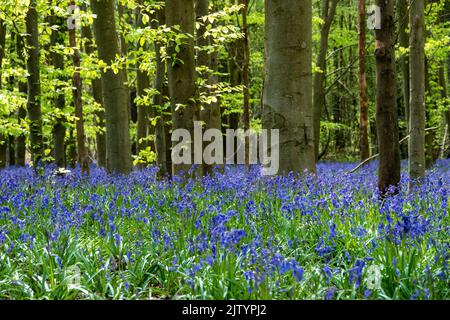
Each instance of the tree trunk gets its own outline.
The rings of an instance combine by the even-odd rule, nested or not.
[[[192,140],[194,136],[194,121],[199,120],[200,116],[199,111],[194,100],[196,95],[196,76],[194,46],[194,39],[190,38],[184,39],[179,45],[179,52],[176,53],[176,44],[172,41],[169,48],[169,56],[176,54],[177,61],[170,59],[168,63],[168,75],[169,91],[172,107],[172,115],[173,129],[186,129],[190,134]],[[166,0],[166,21],[168,28],[179,24],[181,33],[186,34],[194,35],[195,27],[195,19],[194,0]],[[174,175],[182,173],[187,174],[191,166],[190,164],[174,164],[172,166]],[[195,159],[194,145],[191,142],[190,149],[191,161],[199,163]],[[197,166],[196,175],[201,175],[201,166]],[[175,146],[180,142],[174,141],[172,146]]]
[[[250,95],[249,90],[250,86],[249,77],[250,52],[249,43],[249,32],[247,19],[248,13],[248,0],[239,0],[241,4],[245,6],[242,10],[242,33],[244,34],[243,43],[243,50],[242,73],[243,97],[244,106],[243,107],[243,127],[246,132],[250,127]],[[245,159],[246,165],[249,165],[249,140],[246,135],[245,146]]]
[[[402,90],[404,106],[405,114],[405,119],[407,130],[407,134],[410,134],[409,127],[409,123],[410,109],[409,105],[410,101],[409,71],[409,52],[404,52],[401,57],[399,63],[400,69],[402,76]],[[408,0],[397,0],[397,9],[398,31],[398,35],[399,43],[400,47],[405,49],[406,51],[409,47],[409,38],[407,30],[409,24],[408,13]]]
[[[107,168],[109,172],[118,173],[129,173],[132,169],[130,136],[128,116],[128,91],[125,85],[125,80],[123,70],[119,70],[117,74],[110,68],[102,73],[103,100],[105,106],[106,126]],[[94,32],[97,45],[99,58],[109,66],[114,62],[116,56],[120,54],[118,37],[116,29],[114,2],[113,0],[107,0],[101,1],[95,0],[91,0],[91,6],[93,13],[98,16],[94,21]]]
[[[368,97],[367,92],[366,69],[366,51],[365,47],[366,43],[366,15],[365,0],[359,0],[358,4],[359,30],[359,40],[358,44],[359,54],[359,83],[360,105],[360,132],[359,136],[360,154],[360,160],[361,162],[370,157],[369,141],[368,136],[368,126],[369,122],[368,111]]]
[[[15,152],[16,164],[19,166],[25,166],[26,148],[26,138],[24,134],[20,134],[16,139],[16,145]],[[16,39],[16,48],[18,60],[19,64],[24,68],[25,67],[24,48],[24,39],[21,35],[17,35],[15,41]],[[20,106],[18,110],[18,125],[22,128],[25,124],[27,113],[26,109],[24,107]],[[27,82],[22,78],[18,78],[18,91],[25,96],[27,93]]]
[[[377,82],[376,99],[377,134],[379,146],[379,154],[378,187],[382,196],[386,196],[392,186],[395,191],[400,181],[400,159],[399,142],[398,119],[396,95],[395,52],[394,43],[395,22],[394,19],[394,0],[377,0],[376,3],[381,9],[381,29],[377,29],[375,33],[376,37],[376,51],[375,49]]]
[[[266,5],[266,70],[263,103],[263,129],[279,129],[279,173],[286,174],[290,172],[303,173],[305,169],[315,173],[315,162],[312,93],[312,5],[311,0],[300,1],[294,0],[267,0]]]
[[[196,60],[197,68],[203,68],[198,74],[198,77],[202,79],[202,84],[199,89],[199,94],[205,96],[205,98],[210,96],[211,92],[207,87],[209,78],[209,73],[205,69],[211,67],[211,55],[204,48],[210,45],[210,38],[204,35],[208,28],[206,28],[208,21],[204,21],[201,19],[209,14],[209,0],[195,0],[195,6],[196,20],[200,27],[197,29],[196,40],[196,45],[198,49],[196,53]],[[208,130],[210,125],[211,111],[211,103],[207,104],[203,103],[200,112],[200,117],[203,124],[203,129]],[[205,173],[210,173],[212,168],[211,166],[204,163],[202,158],[202,165]],[[201,150],[203,150],[206,145],[204,142]]]
[[[77,45],[76,32],[76,28],[69,28],[69,44],[73,51],[72,59],[73,63],[74,71],[72,78],[73,98],[76,120],[76,126],[77,134],[76,134],[78,158],[77,159],[81,167],[82,173],[89,175],[89,163],[88,152],[86,146],[86,137],[84,127],[84,122],[82,100],[82,80],[80,72],[81,65],[80,52]],[[70,3],[75,6],[75,0]]]
[[[316,160],[318,159],[320,142],[320,124],[323,111],[325,107],[325,92],[324,85],[326,69],[326,56],[328,49],[328,40],[331,27],[336,11],[337,4],[339,0],[331,0],[331,7],[329,0],[322,0],[322,18],[324,21],[320,34],[320,47],[316,65],[321,71],[314,74],[313,95],[314,123],[315,154]]]
[[[159,175],[163,177],[171,173],[170,154],[170,135],[166,131],[166,127],[165,123],[166,117],[163,112],[164,102],[163,98],[165,85],[166,65],[161,56],[161,49],[163,45],[159,41],[155,41],[154,45],[155,51],[156,74],[154,81],[154,87],[158,93],[153,96],[153,108],[156,119],[155,132],[155,146],[157,157],[157,164],[159,168]],[[153,19],[151,25],[153,29],[157,29],[161,25],[165,25],[165,13],[163,8],[155,12],[156,19]]]
[[[59,167],[65,167],[65,137],[66,133],[65,120],[60,114],[65,109],[65,96],[62,90],[62,86],[59,84],[55,91],[58,92],[53,102],[56,110],[56,119],[52,129],[53,149],[53,153],[54,163]],[[65,22],[66,22],[64,18],[56,16],[54,12],[52,12],[52,16],[48,18],[51,24],[60,27],[56,30],[52,29],[50,37],[50,47],[53,47],[57,45],[65,46],[64,36]],[[62,74],[64,71],[64,56],[56,50],[51,50],[50,55],[50,62],[56,70],[57,70]],[[63,81],[68,80],[61,78],[57,80]]]
[[[28,11],[26,17],[26,28],[27,36],[26,36],[28,51],[27,65],[28,77],[28,96],[27,107],[29,122],[29,134],[32,157],[34,166],[38,165],[44,154],[44,150],[42,128],[42,118],[40,98],[41,93],[40,74],[40,63],[39,59],[40,55],[40,49],[38,27],[38,15],[36,10],[37,0],[30,0]]]
[[[105,129],[105,115],[103,99],[102,87],[102,83],[101,78],[96,78],[91,81],[92,92],[92,96],[95,102],[100,105],[100,110],[96,111],[94,119],[94,124],[97,128],[96,135],[96,154],[97,162],[98,166],[104,168],[107,166],[106,159],[106,135],[104,131]],[[93,39],[91,28],[88,24],[82,27],[82,38],[85,39],[85,46],[84,50],[86,54],[90,55],[94,53],[95,49],[95,45]],[[86,11],[85,5],[82,11]]]
[[[2,88],[2,68],[3,58],[5,54],[5,48],[6,30],[6,26],[2,20],[0,20],[0,91]],[[3,129],[0,129],[0,169],[1,168],[6,166],[7,154],[7,133],[1,131]]]
[[[148,136],[149,118],[149,114],[150,106],[138,100],[137,109],[137,141],[136,154],[139,155],[142,150],[145,150],[148,144],[146,140]],[[136,77],[137,99],[141,98],[146,95],[146,91],[150,86],[150,79],[148,73],[140,67],[141,64],[138,60],[136,67]],[[142,20],[142,0],[136,5],[136,24],[137,28],[146,28]],[[147,50],[147,46],[137,43],[138,50],[143,51]],[[143,164],[139,164],[140,168]]]
[[[409,150],[409,164],[410,188],[414,186],[416,180],[424,179],[426,166],[425,159],[425,103],[424,99],[425,87],[425,66],[424,43],[424,0],[416,0],[411,2],[410,15],[410,24],[411,28],[410,35],[410,111],[409,127],[410,129]]]

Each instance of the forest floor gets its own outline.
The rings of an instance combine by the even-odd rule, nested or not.
[[[10,168],[0,171],[0,299],[265,299],[450,299],[450,229],[449,204],[450,160],[440,160],[428,173],[426,181],[416,190],[408,194],[406,188],[381,203],[376,192],[376,161],[352,174],[346,173],[356,164],[346,163],[323,163],[318,165],[318,177],[262,177],[256,167],[250,173],[235,167],[199,181],[158,181],[154,167],[134,172],[128,176],[108,176],[103,170],[92,168],[90,177],[81,177],[79,169],[66,176],[55,176],[52,168],[47,168],[40,174],[29,168]],[[401,185],[407,186],[405,173]]]

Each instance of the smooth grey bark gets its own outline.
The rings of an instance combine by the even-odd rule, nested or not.
[[[306,170],[315,173],[315,157],[312,96],[312,5],[311,0],[300,1],[294,0],[267,0],[266,5],[266,23],[265,27],[266,39],[266,69],[263,102],[263,129],[279,129],[279,173],[284,174],[291,172],[302,173]]]
[[[331,26],[336,12],[336,8],[339,0],[328,0],[322,0],[322,18],[324,22],[320,32],[320,45],[316,65],[323,72],[317,72],[314,74],[313,93],[314,123],[315,153],[316,161],[318,160],[320,141],[320,124],[326,101],[325,90],[324,86],[326,70],[326,56],[328,49],[328,42]]]
[[[185,129],[189,132],[192,140],[194,136],[194,121],[200,120],[200,114],[196,99],[196,78],[194,44],[193,36],[195,32],[195,17],[194,0],[166,0],[166,23],[169,28],[178,25],[181,33],[190,35],[190,37],[183,40],[179,47],[179,53],[175,52],[176,44],[172,41],[169,46],[169,56],[176,54],[177,60],[169,59],[168,64],[168,74],[169,92],[172,108],[172,115],[173,129]],[[172,166],[173,175],[182,174],[187,174],[192,165],[188,164],[174,164]],[[191,159],[194,163],[194,146],[192,142],[191,147]],[[202,166],[197,166],[195,175],[201,175]],[[173,142],[173,146],[177,146],[178,142]]]
[[[376,111],[377,135],[379,150],[378,187],[380,193],[382,197],[386,196],[391,190],[396,191],[400,181],[400,156],[399,141],[398,114],[396,96],[395,48],[394,45],[395,21],[394,16],[394,0],[377,0],[376,3],[380,8],[381,12],[381,29],[375,29],[376,47],[375,53],[376,63],[377,86],[376,91]]]
[[[125,80],[123,70],[119,70],[117,74],[110,68],[102,73],[103,100],[105,107],[106,129],[107,165],[108,171],[114,173],[128,173],[132,170],[131,147],[128,114],[128,91],[125,85]],[[93,13],[98,16],[94,21],[94,33],[97,45],[98,53],[99,58],[109,66],[114,62],[116,56],[120,54],[119,45],[119,41],[117,33],[113,0],[91,0],[91,6]]]
[[[41,93],[40,72],[40,63],[39,59],[40,55],[40,49],[38,27],[38,15],[36,10],[37,0],[30,0],[30,1],[25,21],[26,27],[26,40],[28,55],[27,61],[28,81],[28,94],[27,109],[29,121],[29,129],[30,147],[34,166],[37,165],[41,160],[44,154],[43,136],[42,129],[42,116],[40,98]]]
[[[410,52],[409,56],[410,62],[410,110],[409,127],[410,131],[409,148],[409,165],[410,187],[411,189],[417,180],[423,179],[425,176],[426,165],[425,148],[425,102],[424,98],[425,90],[425,72],[424,33],[425,29],[424,22],[424,0],[415,0],[411,1],[410,14]]]

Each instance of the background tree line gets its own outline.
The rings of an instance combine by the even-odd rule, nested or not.
[[[133,167],[156,163],[162,175],[188,171],[187,166],[171,165],[172,129],[183,128],[193,132],[193,120],[203,121],[204,128],[228,129],[280,128],[280,172],[314,170],[318,160],[363,161],[379,157],[379,187],[385,193],[391,185],[397,185],[400,177],[400,159],[409,158],[409,174],[419,180],[438,157],[448,157],[450,116],[449,101],[450,61],[449,42],[450,1],[400,0],[381,1],[347,0],[168,0],[164,1],[78,0],[7,0],[0,3],[0,166],[25,164],[26,160],[52,162],[60,167],[80,165],[85,173],[89,173],[89,164],[94,162],[111,172],[128,173]],[[370,7],[374,3],[380,8],[380,29],[368,30],[367,22],[372,13]],[[205,164],[196,169],[197,176],[207,173],[212,169]],[[74,5],[80,10],[68,12]]]

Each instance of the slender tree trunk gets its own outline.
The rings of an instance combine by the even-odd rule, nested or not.
[[[83,174],[89,174],[89,163],[88,152],[86,146],[86,137],[84,127],[84,121],[82,99],[82,80],[80,72],[81,64],[80,52],[77,45],[76,32],[76,28],[71,28],[69,31],[69,44],[73,51],[72,59],[73,63],[74,71],[72,78],[73,98],[76,120],[76,126],[77,134],[76,134],[78,158],[77,159],[80,165]],[[75,0],[70,3],[75,6]]]
[[[122,70],[119,70],[117,74],[110,68],[102,73],[103,100],[105,105],[106,125],[107,166],[108,172],[121,173],[129,173],[132,169],[130,136],[128,116],[128,91],[125,85],[125,78]],[[109,67],[114,61],[116,56],[120,54],[118,37],[116,29],[114,6],[114,0],[91,0],[91,6],[93,13],[98,16],[94,21],[94,32],[97,45],[99,58],[102,59]]]
[[[410,113],[409,126],[410,130],[409,149],[409,162],[410,188],[414,186],[415,180],[423,179],[425,175],[426,164],[425,159],[425,103],[424,99],[425,87],[425,65],[424,42],[424,0],[416,0],[411,2],[410,15],[410,24],[411,28],[410,35]]]
[[[199,89],[199,94],[208,97],[211,93],[207,87],[209,78],[209,74],[205,69],[211,67],[211,55],[204,48],[210,45],[210,37],[204,35],[207,30],[207,25],[208,21],[204,21],[201,19],[209,14],[209,0],[196,0],[195,2],[196,20],[200,27],[197,29],[196,40],[196,44],[199,49],[197,50],[196,57],[197,68],[204,69],[198,73],[198,77],[202,79],[202,85]],[[200,111],[200,115],[204,130],[208,130],[210,125],[211,111],[211,103],[207,104],[203,103]],[[212,167],[202,162],[203,169],[206,173],[210,173]],[[202,150],[204,150],[205,144],[204,142],[203,145]]]
[[[240,4],[246,6],[242,10],[242,31],[244,35],[243,42],[243,51],[242,74],[243,96],[244,107],[243,108],[243,122],[244,130],[247,131],[250,127],[250,95],[249,90],[250,86],[249,75],[250,53],[249,42],[249,31],[247,19],[248,13],[248,0],[240,0]],[[245,146],[245,159],[246,165],[249,165],[249,140],[246,135]]]
[[[65,140],[66,132],[65,119],[61,114],[65,107],[65,97],[61,85],[58,85],[55,91],[58,92],[53,102],[54,103],[56,118],[53,127],[52,137],[53,139],[53,156],[55,164],[59,167],[65,167]],[[52,29],[50,37],[50,48],[59,45],[64,46],[64,32],[66,28],[64,28],[65,22],[66,22],[64,18],[56,16],[54,12],[49,19],[50,24],[60,27],[56,30]],[[50,55],[50,61],[54,68],[63,74],[64,68],[64,56],[56,50],[51,50]],[[62,81],[68,80],[60,78],[59,80]]]
[[[158,93],[153,96],[153,108],[156,119],[155,132],[155,146],[157,157],[157,164],[159,168],[159,175],[163,177],[171,173],[170,156],[170,137],[166,131],[165,121],[167,116],[165,116],[163,111],[164,103],[164,98],[163,100],[164,93],[166,70],[166,65],[161,56],[161,49],[163,45],[158,41],[154,42],[155,53],[156,73],[154,81],[154,87]],[[165,25],[165,12],[163,8],[155,12],[156,19],[152,20],[151,25],[153,29],[157,29],[161,25]]]
[[[128,45],[125,38],[125,34],[126,30],[125,31],[126,20],[125,15],[126,11],[126,7],[118,2],[117,1],[118,15],[119,20],[118,31],[119,35],[120,53],[123,58],[127,59],[128,53]],[[125,83],[127,91],[127,97],[128,101],[127,103],[128,109],[128,113],[129,121],[133,120],[132,119],[132,109],[131,111],[132,105],[131,96],[130,94],[131,90],[129,80],[127,66],[123,67],[123,76],[125,80]]]
[[[145,150],[148,144],[146,140],[148,136],[149,118],[149,114],[150,106],[138,100],[137,109],[137,142],[136,154],[139,155],[142,150]],[[150,86],[150,79],[147,71],[141,69],[141,62],[137,62],[136,69],[136,77],[137,99],[141,98],[146,95],[146,91]],[[142,20],[142,1],[139,1],[136,7],[136,24],[137,28],[146,28]],[[147,50],[147,46],[137,43],[138,49],[143,51]]]
[[[26,138],[24,134],[20,134],[16,139],[16,145],[15,152],[16,164],[19,166],[25,166],[26,148]],[[17,35],[15,41],[16,39],[16,48],[18,60],[21,67],[25,68],[24,47],[24,39],[21,35]],[[27,113],[26,109],[21,105],[18,110],[18,125],[22,128],[25,124]],[[18,91],[25,96],[27,95],[27,82],[22,78],[18,78]]]
[[[398,119],[396,95],[395,51],[394,44],[395,21],[394,16],[394,0],[377,0],[376,3],[381,9],[381,29],[376,30],[376,49],[375,53],[376,61],[377,86],[376,95],[376,104],[377,134],[379,146],[379,153],[378,188],[383,197],[389,192],[389,188],[393,187],[395,191],[399,184],[400,180],[400,161],[399,142]]]
[[[320,124],[326,101],[325,98],[325,91],[324,87],[326,68],[326,56],[328,49],[328,40],[331,27],[336,11],[337,4],[339,0],[328,0],[322,0],[322,16],[324,23],[321,29],[320,46],[316,66],[322,71],[314,73],[314,82],[313,86],[314,90],[313,95],[314,121],[315,152],[316,162],[318,158],[320,142]]]
[[[194,46],[194,42],[193,38],[183,39],[183,43],[179,45],[179,51],[176,55],[177,61],[170,59],[168,63],[168,75],[169,91],[172,107],[172,115],[173,129],[185,129],[189,132],[192,139],[194,138],[194,121],[200,119],[199,109],[194,101],[196,94],[196,79]],[[195,27],[195,19],[194,0],[166,0],[166,21],[168,28],[179,24],[181,33],[194,35]],[[173,174],[187,173],[191,166],[187,164],[172,164]],[[169,48],[169,52],[171,56],[176,53],[175,48],[176,44],[172,42]],[[191,161],[195,161],[194,145],[191,142]],[[196,175],[201,175],[201,166],[197,166]],[[172,146],[176,146],[179,142],[175,141]]]
[[[28,97],[27,108],[29,121],[30,141],[33,164],[36,166],[42,158],[44,154],[44,150],[42,128],[42,118],[40,98],[41,93],[40,74],[40,63],[39,59],[40,55],[40,49],[38,27],[38,15],[36,10],[37,0],[30,0],[28,11],[26,17],[26,27],[27,37],[26,35],[28,54],[27,62],[28,80]]]
[[[302,173],[305,169],[315,173],[314,131],[313,124],[312,89],[312,5],[311,0],[298,1],[294,0],[267,0],[266,5],[266,70],[263,103],[263,129],[279,129],[279,169],[282,174],[293,172]]]
[[[97,162],[98,166],[104,168],[107,166],[106,157],[106,144],[105,123],[105,113],[104,109],[102,83],[101,78],[96,78],[91,81],[91,88],[92,96],[95,102],[100,105],[100,110],[96,111],[94,119],[94,123],[97,128],[96,135],[96,154]],[[87,25],[82,27],[82,38],[85,39],[85,46],[84,50],[86,54],[90,55],[95,52],[95,46],[92,34],[91,27]],[[86,7],[83,7],[83,11],[86,11]]]
[[[359,56],[359,83],[360,105],[360,132],[359,136],[360,152],[360,161],[363,161],[370,157],[369,141],[368,136],[368,126],[369,122],[368,113],[368,97],[367,92],[366,69],[366,51],[365,47],[366,43],[366,15],[365,0],[358,0],[359,42],[358,41]]]
[[[2,88],[2,68],[3,60],[5,53],[5,48],[6,30],[6,26],[2,20],[0,18],[0,91]],[[4,167],[6,166],[7,154],[7,136],[6,132],[2,132],[0,127],[0,168]]]
[[[409,105],[410,101],[409,69],[409,52],[405,52],[401,56],[399,63],[400,70],[402,75],[402,90],[405,113],[405,117],[407,129],[407,134],[409,134],[409,123],[410,109]],[[398,31],[398,35],[399,43],[400,47],[406,51],[409,47],[409,38],[407,30],[409,25],[408,12],[408,0],[397,0],[397,9]]]

